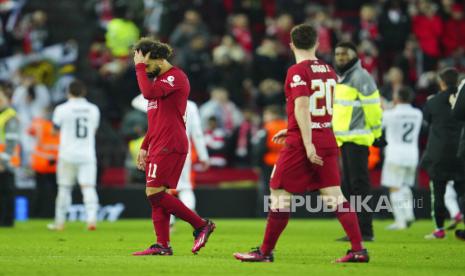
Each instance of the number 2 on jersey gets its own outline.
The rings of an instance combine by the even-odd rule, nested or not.
[[[333,99],[333,94],[336,84],[336,80],[332,79],[328,79],[325,83],[322,79],[315,79],[311,81],[311,88],[314,92],[310,98],[310,113],[314,116],[324,116],[327,114],[332,115],[333,113],[332,105]],[[325,98],[326,105],[318,108],[318,101]]]

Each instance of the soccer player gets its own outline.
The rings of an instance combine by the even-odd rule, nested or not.
[[[281,152],[271,176],[270,187],[270,197],[271,201],[263,243],[260,247],[250,253],[235,253],[234,257],[239,260],[247,262],[273,262],[273,252],[279,237],[285,228],[290,217],[290,208],[292,194],[299,194],[309,190],[319,190],[326,205],[336,212],[338,218],[351,242],[352,247],[345,256],[337,260],[337,262],[369,262],[368,250],[364,249],[357,216],[341,192],[338,162],[338,150],[334,134],[331,127],[333,94],[336,83],[336,75],[333,69],[326,63],[316,58],[315,54],[318,44],[316,31],[311,25],[303,24],[294,27],[291,32],[291,42],[290,46],[295,56],[296,64],[288,69],[285,85],[286,107],[288,118],[288,128],[277,133],[274,137],[274,142],[287,144]]]
[[[56,129],[60,131],[60,139],[57,172],[58,191],[56,200],[55,213],[55,223],[47,225],[50,230],[63,230],[66,219],[66,213],[72,202],[72,189],[76,181],[80,185],[86,212],[88,230],[96,230],[97,214],[99,203],[98,196],[96,190],[96,180],[97,168],[95,146],[95,135],[99,125],[100,117],[100,112],[97,106],[89,102],[85,99],[86,91],[85,85],[79,80],[75,80],[69,84],[68,93],[68,101],[62,104],[57,106],[54,112],[52,121]]]
[[[196,202],[195,195],[193,191],[193,184],[191,178],[192,167],[191,144],[193,142],[200,162],[204,170],[208,169],[209,165],[209,157],[201,125],[199,111],[197,105],[192,101],[187,100],[186,129],[189,145],[188,153],[176,191],[180,200],[191,210],[195,210]],[[133,99],[132,104],[133,107],[147,113],[148,101],[144,99],[142,95],[140,95]],[[176,218],[172,215],[170,221],[170,225],[173,226]]]
[[[146,195],[152,207],[152,218],[157,238],[157,242],[145,250],[132,254],[137,255],[172,255],[173,251],[169,243],[170,219],[171,214],[193,225],[195,239],[192,253],[196,254],[206,243],[210,235],[215,230],[215,225],[212,221],[203,219],[191,210],[178,199],[165,191],[169,189],[176,189],[188,152],[188,141],[186,133],[186,107],[190,88],[188,79],[182,70],[170,64],[167,59],[171,56],[172,50],[170,46],[150,38],[143,38],[134,45],[135,52],[134,57],[137,78],[140,90],[145,99],[149,101],[147,109],[148,123],[148,129],[138,157],[138,168],[146,172]]]
[[[404,88],[394,95],[394,100],[395,108],[385,111],[383,118],[383,126],[386,131],[386,137],[387,145],[385,151],[385,157],[382,174],[382,185],[389,188],[390,193],[390,197],[395,223],[387,227],[388,230],[399,230],[406,229],[414,221],[413,204],[413,197],[411,189],[415,183],[419,155],[418,140],[422,124],[422,113],[419,109],[412,107],[410,103],[413,99],[413,93],[409,88]]]

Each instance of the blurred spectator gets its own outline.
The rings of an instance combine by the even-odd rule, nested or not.
[[[32,13],[33,14],[28,14],[21,20],[14,33],[16,38],[17,39],[22,41],[23,49],[24,53],[28,54],[28,53],[41,51],[45,46],[47,46],[50,38],[49,31],[47,27],[47,14],[43,11],[39,10]]]
[[[245,108],[242,112],[244,119],[240,125],[235,131],[231,140],[235,142],[234,149],[234,165],[241,167],[248,167],[253,162],[252,139],[256,134],[259,128],[259,124],[260,118],[253,111]]]
[[[176,54],[175,57],[177,64],[185,64],[184,56],[188,54],[192,41],[196,38],[203,37],[204,44],[208,46],[210,42],[208,29],[203,22],[201,16],[197,11],[193,10],[187,10],[184,15],[184,20],[180,22],[172,33],[170,37],[170,44],[174,49]]]
[[[44,85],[37,83],[36,79],[32,76],[23,76],[21,83],[14,91],[12,99],[12,104],[18,114],[18,118],[20,122],[21,145],[23,154],[26,158],[24,164],[30,164],[30,154],[34,145],[34,139],[28,135],[28,130],[32,122],[33,118],[44,116],[44,111],[49,107],[51,102],[49,93],[47,89]]]
[[[131,21],[127,18],[127,5],[119,1],[118,4],[113,6],[113,10],[114,18],[110,20],[107,26],[107,30],[105,36],[106,41],[106,45],[111,52],[113,56],[118,57],[126,57],[129,55],[131,46],[138,40],[140,35],[139,30],[135,23]]]
[[[359,57],[363,68],[365,68],[373,77],[377,82],[379,79],[378,75],[379,71],[378,69],[379,65],[378,50],[373,42],[367,39],[366,39],[361,42],[361,43],[358,50],[359,52]]]
[[[198,93],[201,94],[206,94],[208,79],[209,75],[209,71],[211,67],[211,60],[210,53],[207,48],[208,46],[204,36],[198,35],[194,36],[187,47],[182,59],[179,64],[185,71],[189,77],[191,89],[191,93],[194,94]]]
[[[440,2],[438,14],[440,15],[442,19],[446,20],[450,18],[452,15],[454,7],[454,5],[456,1],[454,0],[441,0],[436,2]]]
[[[278,44],[276,40],[270,37],[266,37],[262,42],[260,46],[256,50],[253,58],[252,71],[254,83],[257,85],[263,80],[269,78],[280,80],[283,80],[283,73],[285,70],[285,66],[286,60],[279,56],[279,48]]]
[[[147,118],[146,113],[138,110],[133,109],[133,110],[127,112],[123,118],[121,125],[121,133],[125,140],[131,140],[139,138],[145,135],[147,128]]]
[[[249,27],[249,22],[248,17],[244,14],[236,14],[238,15],[233,15],[231,19],[231,33],[235,39],[247,54],[251,54],[253,50],[252,34]]]
[[[465,34],[465,22],[463,8],[461,4],[454,4],[452,10],[451,17],[444,22],[444,30],[443,35],[441,39],[444,51],[444,56],[449,57],[455,54],[462,55],[465,49],[465,36],[462,34]]]
[[[236,127],[240,126],[243,120],[243,116],[240,111],[233,102],[229,100],[228,92],[225,88],[217,87],[211,90],[211,95],[210,100],[203,104],[200,108],[200,115],[203,127],[205,128],[208,127],[208,122],[211,117],[213,117],[216,119],[215,123],[215,127],[223,129],[227,134],[231,134]]]
[[[422,65],[421,58],[422,54],[415,39],[412,38],[407,41],[405,48],[402,53],[402,55],[395,60],[394,65],[402,69],[405,81],[411,86],[415,85],[419,76],[422,72]]]
[[[58,78],[55,83],[51,91],[51,104],[56,105],[63,102],[67,99],[68,88],[70,83],[75,79],[75,66],[71,64],[69,64],[62,66],[59,70],[58,74]]]
[[[257,107],[260,111],[265,109],[265,107],[273,105],[280,106],[285,102],[285,98],[283,90],[283,84],[273,79],[264,79],[259,85],[258,94],[255,101]]]
[[[412,20],[412,25],[413,31],[418,40],[420,47],[423,52],[423,70],[425,71],[436,70],[437,62],[441,54],[440,45],[440,41],[443,31],[443,24],[441,18],[437,15],[435,5],[429,0],[419,0],[419,14],[414,16]]]
[[[360,25],[358,29],[358,33],[356,39],[358,41],[366,40],[375,41],[379,40],[379,33],[377,19],[377,12],[375,8],[370,4],[362,6],[360,13]]]
[[[220,65],[227,64],[231,62],[239,63],[243,63],[245,60],[245,53],[243,49],[239,46],[231,35],[225,35],[222,39],[221,44],[213,49],[213,61],[216,65]]]
[[[276,163],[280,152],[284,145],[274,143],[271,138],[281,130],[287,128],[287,122],[282,117],[282,112],[279,105],[273,105],[265,108],[263,112],[263,124],[261,128],[252,139],[253,147],[253,163],[254,167],[260,169],[261,173],[261,177],[258,188],[257,206],[259,212],[263,212],[263,204],[264,196],[269,194],[269,183],[273,167]]]
[[[243,105],[245,98],[243,94],[243,85],[246,75],[245,65],[246,59],[246,54],[240,45],[237,44],[233,37],[229,35],[225,35],[222,40],[222,43],[213,50],[213,68],[209,77],[210,85],[213,85],[225,87],[229,91],[231,91],[231,100],[238,105]]]
[[[205,133],[205,140],[208,152],[210,159],[209,159],[211,167],[223,167],[227,165],[227,156],[226,152],[227,148],[226,145],[227,141],[227,137],[226,133],[223,128],[218,125],[217,117],[211,116],[213,117],[207,118]]]
[[[94,69],[99,69],[104,65],[108,63],[112,60],[112,55],[111,53],[104,43],[100,42],[95,42],[91,45],[88,56],[90,64]]]
[[[147,32],[151,35],[157,36],[161,29],[161,22],[162,16],[164,9],[163,4],[163,0],[144,0],[144,14],[145,12],[144,26]]]
[[[322,59],[331,64],[332,59],[333,43],[335,40],[335,35],[333,29],[333,21],[329,16],[328,12],[325,10],[318,10],[313,18],[312,23],[315,27],[318,33],[318,37],[319,45],[317,50],[318,52],[318,56]]]
[[[88,0],[87,4],[86,5],[88,9],[92,9],[98,19],[98,23],[101,28],[106,29],[107,26],[109,22],[113,19],[113,15],[112,4],[113,0]]]
[[[35,174],[35,178],[37,191],[33,211],[34,209],[34,215],[43,218],[54,212],[54,200],[56,196],[57,189],[56,174],[56,170],[58,154],[59,140],[59,132],[54,129],[52,118],[52,109],[49,108],[43,111],[43,117],[38,117],[34,118],[28,131],[31,136],[35,138],[35,144],[34,149],[31,155],[31,167]]]
[[[289,45],[291,41],[290,36],[290,32],[294,25],[293,17],[289,14],[285,13],[279,16],[276,20],[269,20],[270,22],[267,31],[267,35],[276,37],[277,41],[279,44],[279,48],[277,49],[281,55],[287,56],[290,54],[289,49]]]
[[[380,45],[382,54],[386,63],[383,68],[387,69],[392,63],[396,56],[401,53],[409,36],[411,28],[409,16],[406,11],[406,6],[402,0],[390,0],[385,3],[378,22],[380,37]]]
[[[385,84],[381,87],[380,91],[381,95],[381,102],[383,109],[389,109],[393,107],[393,98],[404,86],[404,78],[403,73],[401,69],[397,67],[392,67],[388,72],[386,78]]]

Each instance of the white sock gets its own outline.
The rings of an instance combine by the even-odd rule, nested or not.
[[[403,206],[404,205],[403,194],[401,190],[397,190],[399,191],[391,191],[390,194],[391,206],[392,206],[395,223],[399,225],[400,226],[405,226],[406,224],[406,218],[404,217]]]
[[[453,186],[454,182],[450,180],[447,184],[444,198],[446,207],[452,219],[453,218],[460,212],[460,211],[457,200],[457,195],[455,190]]]
[[[71,194],[72,192],[72,187],[64,186],[60,186],[59,184],[58,189],[58,191],[56,200],[55,213],[55,225],[60,226],[64,225],[64,224],[66,220],[66,214],[72,202]]]
[[[404,217],[406,221],[414,221],[415,219],[414,212],[413,199],[413,195],[410,187],[406,186],[402,186],[401,190],[403,197],[403,205],[402,205]]]
[[[196,205],[196,201],[194,193],[192,189],[185,189],[178,191],[178,196],[182,203],[183,202],[189,209],[194,210],[195,210]]]
[[[189,209],[194,210],[195,210],[196,202],[195,195],[192,189],[183,189],[178,191],[178,196],[179,200],[185,204]],[[176,218],[175,220],[175,216],[171,215],[170,218],[170,225],[174,225]]]
[[[97,214],[99,206],[99,202],[98,197],[96,190],[96,188],[92,186],[81,186],[81,191],[83,196],[83,200],[85,207],[86,213],[87,223],[95,225],[97,221]]]

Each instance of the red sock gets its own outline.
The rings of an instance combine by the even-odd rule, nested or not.
[[[153,206],[163,208],[166,213],[175,215],[177,217],[189,223],[196,229],[203,227],[206,223],[206,221],[184,205],[180,200],[173,196],[164,192],[160,192],[149,196],[148,198]]]
[[[281,234],[287,225],[290,217],[290,212],[288,211],[285,212],[281,211],[272,211],[270,210],[268,214],[267,224],[266,228],[263,242],[260,251],[265,255],[271,254]]]
[[[335,213],[338,219],[345,231],[351,242],[352,250],[355,251],[359,251],[363,249],[361,232],[359,227],[357,214],[352,209],[349,202],[347,201],[339,205]]]
[[[170,214],[165,212],[163,208],[159,207],[153,207],[152,205],[152,219],[157,239],[157,244],[161,245],[164,247],[169,247],[170,233]]]

